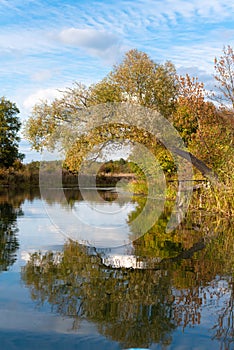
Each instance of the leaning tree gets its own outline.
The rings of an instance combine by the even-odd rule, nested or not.
[[[26,125],[25,134],[35,150],[54,149],[58,139],[71,141],[69,135],[64,133],[63,129],[74,132],[74,122],[80,134],[77,135],[77,147],[74,148],[74,138],[67,162],[71,170],[82,157],[82,152],[86,153],[97,144],[115,143],[116,139],[143,143],[147,147],[150,140],[148,134],[144,135],[145,131],[151,131],[146,124],[146,120],[142,119],[144,113],[132,113],[125,121],[128,125],[126,129],[120,126],[119,122],[126,113],[116,114],[116,103],[123,107],[125,102],[130,106],[139,106],[141,111],[144,108],[156,116],[156,112],[165,119],[164,127],[159,119],[155,121],[156,131],[161,124],[163,130],[167,126],[171,116],[175,111],[177,104],[179,89],[175,68],[172,63],[158,64],[151,60],[146,53],[131,49],[120,64],[114,67],[107,77],[100,82],[88,88],[81,84],[77,84],[72,88],[66,89],[59,99],[55,99],[51,104],[45,101],[35,106]],[[213,171],[203,162],[187,150],[171,145],[170,150],[176,155],[190,162],[208,178],[213,178]],[[135,127],[140,125],[142,129],[147,129],[142,132],[128,127],[129,123]],[[107,118],[109,127],[104,132],[102,123],[106,123]],[[113,106],[106,116],[104,111],[109,108],[111,102]],[[149,118],[149,122],[151,125],[155,118]],[[70,123],[73,130],[68,129]],[[116,115],[111,120],[110,115]],[[133,109],[127,107],[128,111]],[[169,139],[169,132],[166,139]],[[135,111],[140,109],[136,107]]]

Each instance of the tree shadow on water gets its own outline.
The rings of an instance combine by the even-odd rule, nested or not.
[[[13,265],[17,259],[16,254],[19,247],[19,241],[17,235],[18,230],[17,225],[17,217],[23,213],[20,209],[14,208],[12,204],[8,202],[0,202],[0,271],[7,271],[9,267]]]

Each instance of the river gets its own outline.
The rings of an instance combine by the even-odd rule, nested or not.
[[[21,190],[0,189],[1,223],[0,228],[0,350],[55,349],[103,350],[120,349],[170,349],[181,350],[234,349],[234,265],[233,250],[234,246],[233,221],[201,210],[190,210],[185,219],[177,228],[169,233],[166,228],[172,206],[166,206],[162,199],[152,199],[147,205],[147,210],[143,210],[147,198],[117,191],[113,188],[93,189],[69,189],[49,188],[42,199],[39,189]]]

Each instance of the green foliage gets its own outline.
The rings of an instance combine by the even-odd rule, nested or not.
[[[139,194],[143,195],[147,195],[148,193],[148,189],[147,182],[139,179],[140,180],[134,180],[129,183],[127,187],[128,191],[129,191],[135,194],[139,195]]]
[[[159,154],[158,159],[159,157],[159,163],[161,167],[165,173],[171,176],[171,175],[175,175],[177,170],[177,167],[175,163],[172,159],[171,156],[169,156],[168,152],[163,151]]]
[[[13,165],[16,160],[22,160],[24,156],[18,152],[18,144],[19,140],[18,134],[21,124],[17,116],[16,116],[19,112],[19,111],[15,104],[8,100],[7,101],[3,96],[0,100],[0,167],[5,167],[7,168]]]

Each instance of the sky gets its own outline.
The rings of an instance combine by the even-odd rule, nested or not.
[[[0,0],[0,96],[4,96],[17,104],[21,112],[20,117],[23,122],[29,117],[33,106],[41,100],[46,99],[50,101],[59,96],[61,90],[71,86],[75,82],[80,82],[89,85],[100,80],[109,73],[114,64],[120,63],[125,53],[133,48],[146,52],[155,62],[162,63],[169,59],[174,63],[179,74],[189,73],[206,83],[207,88],[212,87],[214,70],[214,58],[222,55],[223,47],[229,45],[234,46],[234,0],[193,0],[189,1],[181,0],[137,0],[131,1],[123,0],[113,1],[55,0]],[[38,155],[30,149],[28,142],[22,139],[19,150],[26,154],[26,161],[38,159]]]

